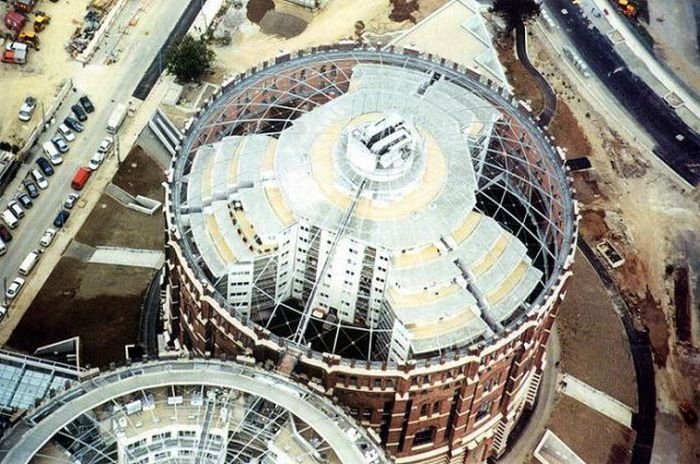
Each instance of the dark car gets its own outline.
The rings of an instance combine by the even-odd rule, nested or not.
[[[64,226],[68,219],[70,215],[70,212],[66,210],[61,210],[57,215],[53,222],[53,225],[58,228],[60,228]]]
[[[8,229],[3,225],[0,225],[0,238],[6,243],[10,242],[12,239],[12,235]]]
[[[39,157],[36,161],[37,164],[40,168],[44,175],[48,176],[52,176],[54,174],[54,170],[49,161],[43,157]]]
[[[29,196],[33,199],[38,197],[39,195],[39,191],[37,186],[32,180],[28,179],[23,179],[22,184],[24,187]]]
[[[22,204],[22,206],[26,209],[32,208],[33,204],[33,203],[30,197],[25,193],[21,193],[17,195],[18,202]]]
[[[79,104],[74,104],[76,105],[71,106],[71,109],[74,114],[78,120],[78,121],[83,122],[87,120],[87,115],[83,109]]]
[[[64,119],[64,124],[65,124],[71,129],[76,132],[80,133],[84,130],[84,126],[80,122],[73,118],[69,116]]]
[[[79,101],[82,106],[87,113],[92,113],[95,109],[93,104],[89,98],[85,95],[79,99]]]

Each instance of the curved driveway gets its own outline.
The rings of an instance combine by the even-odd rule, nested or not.
[[[516,49],[518,58],[526,69],[536,80],[544,99],[544,107],[539,116],[540,122],[543,126],[549,126],[556,112],[557,99],[556,94],[551,86],[538,70],[532,64],[527,53],[526,36],[526,31],[525,26],[521,23],[515,30],[515,37]]]

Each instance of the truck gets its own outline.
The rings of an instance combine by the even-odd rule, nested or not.
[[[108,133],[112,134],[116,134],[123,122],[127,114],[127,105],[120,103],[115,108],[111,114],[108,121],[106,129]]]
[[[12,3],[16,11],[21,11],[25,13],[30,13],[35,6],[38,0],[14,0]]]
[[[7,28],[14,32],[14,36],[20,33],[24,27],[27,21],[27,17],[23,14],[15,11],[12,11],[5,14],[3,21]]]
[[[28,45],[23,43],[17,42],[12,42],[6,46],[2,56],[1,61],[5,63],[18,64],[25,64],[28,51]]]

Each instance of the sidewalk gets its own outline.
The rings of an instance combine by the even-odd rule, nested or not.
[[[607,394],[594,388],[578,379],[568,374],[562,374],[558,376],[558,390],[564,394],[584,404],[594,410],[608,417],[629,428],[632,428],[632,417],[634,412],[631,408]]]

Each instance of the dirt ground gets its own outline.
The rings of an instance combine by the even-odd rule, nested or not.
[[[637,408],[637,394],[634,368],[626,335],[605,288],[593,268],[583,256],[579,255],[573,266],[573,277],[557,318],[557,323],[561,348],[561,370],[614,397],[632,408]]]
[[[634,443],[635,432],[589,408],[576,400],[563,395],[558,398],[548,427],[560,438],[582,459],[587,463],[606,464],[622,464],[630,462],[631,455],[629,451]],[[540,464],[535,458],[531,462]]]
[[[122,163],[121,167],[114,177],[112,182],[134,196],[139,195],[146,196],[161,201],[165,192],[160,184],[166,180],[165,174],[156,162],[151,159],[141,147],[136,146]]]
[[[216,67],[225,71],[227,75],[239,73],[280,54],[317,45],[333,43],[343,39],[354,39],[356,21],[362,21],[366,26],[366,30],[375,33],[383,33],[403,29],[414,25],[409,21],[398,23],[389,20],[390,4],[385,0],[371,0],[355,1],[331,0],[323,9],[314,15],[313,19],[299,35],[286,39],[277,34],[271,35],[262,31],[258,25],[248,21],[233,35],[231,45],[216,48]],[[420,3],[419,16],[430,12],[446,2],[444,0],[428,0]],[[254,14],[247,16],[255,18],[267,14],[269,6],[264,5],[267,1],[257,0]]]
[[[30,353],[37,347],[75,336],[80,336],[82,347],[83,362],[95,366],[104,366],[110,363],[124,361],[124,345],[135,342],[137,338],[140,305],[154,271],[150,269],[91,264],[87,264],[71,258],[62,258],[8,341],[9,347]]]
[[[567,103],[591,145],[593,171],[576,175],[575,184],[580,193],[582,218],[580,229],[583,238],[590,241],[607,238],[620,250],[627,262],[612,273],[620,291],[633,313],[636,326],[648,328],[655,358],[658,401],[659,410],[678,416],[677,402],[691,398],[696,407],[700,406],[698,395],[693,395],[700,375],[684,375],[682,365],[700,362],[700,355],[677,348],[674,329],[673,276],[666,273],[666,266],[688,263],[695,275],[700,271],[700,248],[697,244],[700,227],[700,195],[683,184],[649,152],[640,148],[636,140],[614,121],[603,115],[582,98],[574,84],[567,80],[568,70],[557,67],[557,60],[539,59],[546,50],[541,37],[536,34],[529,42],[532,55],[538,57],[537,65],[545,75],[555,74],[560,77],[554,82],[556,91],[567,96]],[[681,454],[685,462],[697,462],[694,457],[700,442],[699,438],[695,446],[684,447]]]
[[[79,63],[73,61],[63,47],[82,20],[89,0],[72,0],[56,3],[45,1],[39,3],[38,7],[52,17],[51,22],[46,29],[38,34],[40,41],[40,51],[30,50],[26,65],[19,65],[0,63],[0,88],[2,88],[2,105],[0,105],[0,139],[18,142],[28,135],[40,119],[40,107],[36,111],[30,123],[23,123],[18,120],[17,113],[25,97],[30,94],[47,107],[50,105],[61,81],[79,67]],[[32,19],[24,29],[31,30]]]

